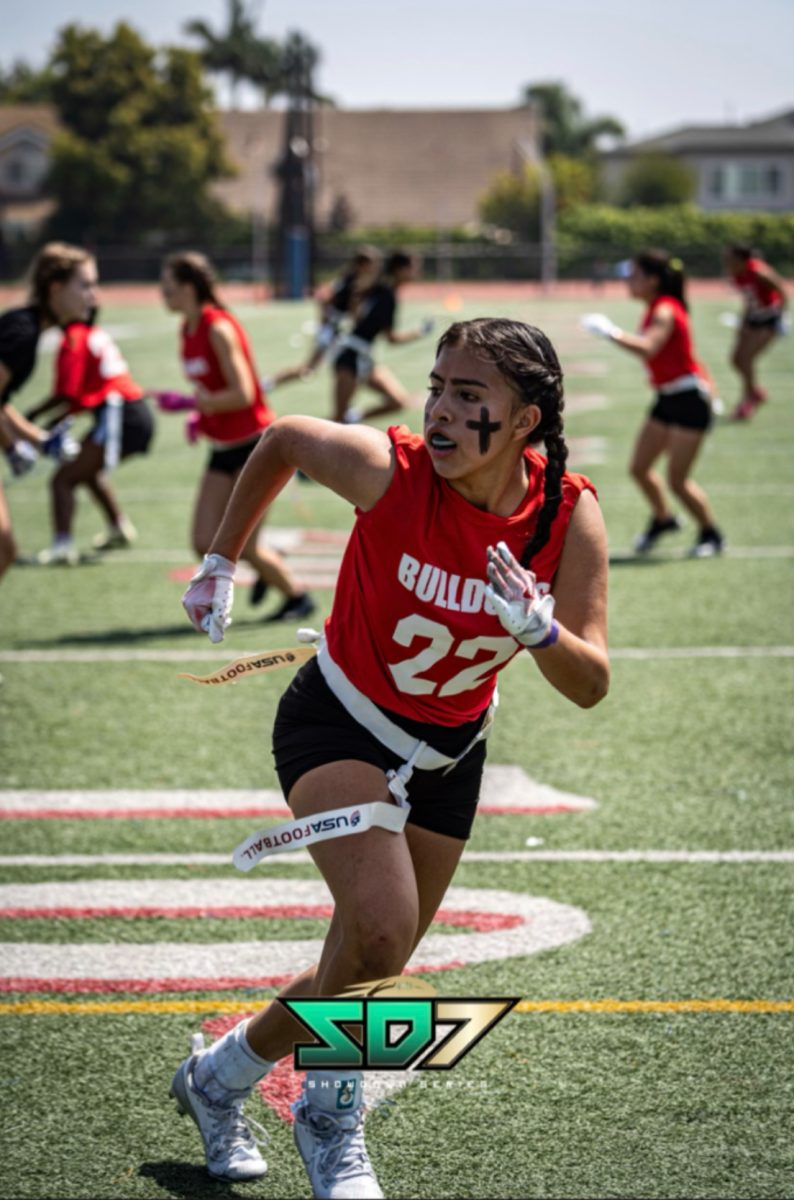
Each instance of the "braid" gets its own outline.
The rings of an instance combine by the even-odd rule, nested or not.
[[[556,428],[547,432],[544,437],[547,455],[547,462],[544,473],[544,502],[533,534],[527,543],[521,555],[521,565],[528,568],[535,554],[547,543],[553,522],[556,516],[562,499],[561,484],[568,456],[568,449],[562,433],[562,420],[558,419]]]
[[[563,432],[563,373],[555,350],[544,333],[532,325],[504,318],[479,318],[470,321],[455,323],[443,334],[438,344],[438,353],[444,346],[465,343],[476,353],[494,364],[509,383],[523,405],[537,405],[541,412],[540,422],[527,439],[530,446],[546,442],[547,462],[544,474],[544,499],[535,529],[521,556],[521,564],[528,568],[534,556],[546,545],[562,499],[561,485],[568,454]]]

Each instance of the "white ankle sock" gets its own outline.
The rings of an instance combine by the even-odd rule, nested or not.
[[[309,1105],[328,1113],[337,1114],[356,1110],[361,1106],[363,1099],[363,1076],[361,1071],[323,1070],[311,1070],[306,1073],[303,1093]]]
[[[195,1082],[212,1104],[221,1103],[230,1093],[250,1091],[256,1083],[270,1071],[276,1063],[261,1058],[250,1047],[245,1034],[247,1021],[242,1021],[211,1046],[199,1059],[194,1072]]]
[[[56,534],[53,543],[53,548],[57,550],[59,549],[72,548],[75,543],[71,534]]]

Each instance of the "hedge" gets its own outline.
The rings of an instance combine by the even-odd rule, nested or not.
[[[710,213],[691,205],[627,209],[595,204],[560,214],[557,229],[558,263],[561,275],[573,276],[592,273],[594,263],[613,264],[647,247],[664,248],[682,258],[689,272],[696,275],[714,276],[722,273],[725,246],[734,242],[751,244],[781,273],[794,275],[794,213],[778,214],[740,212]]]

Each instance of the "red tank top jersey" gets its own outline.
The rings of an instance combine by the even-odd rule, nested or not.
[[[649,305],[640,328],[643,332],[649,327],[659,306],[663,304],[672,310],[674,322],[673,329],[669,337],[657,354],[646,360],[646,367],[653,385],[658,388],[684,376],[691,375],[705,376],[705,372],[694,355],[688,314],[681,301],[669,296],[659,296]]]
[[[734,284],[741,292],[745,299],[749,312],[767,308],[780,306],[782,299],[781,292],[764,278],[760,277],[757,273],[759,269],[763,269],[767,265],[760,259],[751,257],[747,261],[743,269],[732,276]]]
[[[110,394],[120,395],[128,401],[141,399],[143,392],[130,376],[127,365],[112,338],[101,328],[78,322],[66,326],[56,362],[54,390],[56,395],[69,399],[71,412],[95,408],[104,402]]]
[[[209,336],[210,327],[221,320],[227,322],[235,331],[254,383],[254,399],[252,404],[223,413],[201,414],[200,432],[212,440],[221,443],[234,443],[249,440],[257,435],[275,419],[275,415],[265,401],[246,333],[234,316],[226,310],[208,305],[203,307],[197,327],[191,334],[183,324],[181,350],[184,369],[189,380],[195,384],[201,384],[210,392],[224,391],[228,386]]]
[[[530,481],[524,502],[509,518],[479,511],[436,474],[422,438],[401,426],[388,429],[396,454],[396,471],[387,491],[370,512],[359,511],[341,566],[332,611],[325,628],[329,654],[356,687],[380,707],[414,720],[452,727],[477,718],[490,703],[496,686],[496,673],[522,648],[503,628],[486,597],[486,548],[502,540],[520,557],[542,507],[545,458],[532,449],[525,452]],[[548,542],[531,563],[542,591],[549,591],[559,563],[571,513],[582,490],[596,491],[584,476],[566,473],[562,482],[562,499]]]

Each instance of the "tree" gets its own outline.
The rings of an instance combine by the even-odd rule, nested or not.
[[[15,60],[7,71],[0,67],[0,103],[6,104],[27,103],[49,103],[51,99],[51,75],[47,69],[37,70],[22,60]]]
[[[622,123],[614,116],[585,117],[581,101],[570,92],[563,82],[542,82],[526,86],[523,93],[523,102],[535,104],[540,112],[542,131],[542,147],[544,155],[560,154],[578,158],[594,155],[600,138],[605,137],[623,138],[626,134]]]
[[[208,183],[231,173],[211,108],[212,96],[203,81],[201,62],[197,54],[179,47],[155,51],[129,26],[121,22],[107,38],[97,31],[70,26],[62,30],[51,59],[52,99],[66,132],[55,139],[47,188],[59,202],[49,233],[85,242],[156,235],[198,237],[223,211],[207,194]]]
[[[632,205],[654,207],[682,204],[693,199],[696,188],[696,181],[693,173],[684,163],[669,154],[659,153],[648,153],[637,156],[628,166],[623,177],[621,192],[621,203],[626,206]]]
[[[261,88],[267,103],[278,88],[278,80],[281,70],[282,49],[275,40],[259,37],[256,32],[256,17],[250,6],[247,10],[243,0],[228,0],[228,21],[226,31],[216,35],[204,20],[192,20],[185,25],[185,32],[201,39],[204,45],[200,53],[205,69],[211,73],[226,74],[230,77],[232,107],[236,107],[237,93],[240,82],[249,81]]]
[[[479,207],[481,219],[487,224],[519,234],[526,238],[534,239],[539,233],[542,178],[539,166],[527,162],[520,173],[506,171],[497,175],[488,191],[480,198]],[[583,204],[591,203],[597,196],[597,174],[595,166],[586,160],[574,159],[562,154],[554,154],[547,159],[547,165],[553,185],[556,211],[561,214]]]

